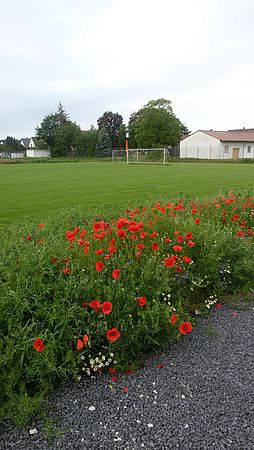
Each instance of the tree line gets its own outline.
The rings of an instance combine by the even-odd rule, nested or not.
[[[69,115],[65,110],[60,102],[56,112],[46,115],[42,121],[41,125],[36,127],[36,137],[47,144],[51,151],[51,156],[78,156],[83,157],[96,156],[98,157],[110,154],[113,149],[124,149],[127,134],[128,132],[129,148],[147,148],[174,147],[178,145],[181,138],[185,135],[189,133],[187,128],[176,116],[173,111],[170,100],[162,98],[155,100],[151,100],[139,110],[131,115],[127,126],[123,124],[123,117],[118,113],[107,111],[97,120],[97,127],[91,126],[89,130],[82,130],[78,124],[70,120]]]

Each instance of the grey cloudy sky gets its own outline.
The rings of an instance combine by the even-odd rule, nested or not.
[[[164,97],[171,100],[174,112],[192,131],[203,128],[224,129],[240,127],[254,127],[254,61],[253,57],[254,39],[254,0],[71,0],[0,0],[1,25],[0,30],[0,138],[11,135],[19,138],[34,135],[35,126],[40,124],[45,115],[56,111],[59,99],[70,114],[71,120],[76,121],[84,129],[89,128],[107,110],[121,113],[126,124],[131,113],[137,110],[150,100]]]

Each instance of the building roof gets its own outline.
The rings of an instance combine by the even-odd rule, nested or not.
[[[224,131],[204,130],[198,130],[202,132],[218,139],[221,141],[236,142],[254,142],[254,130],[252,129],[244,129],[240,130],[232,130]]]
[[[31,139],[27,137],[25,138],[21,138],[20,141],[22,144],[23,145],[27,148],[29,147],[29,144]]]

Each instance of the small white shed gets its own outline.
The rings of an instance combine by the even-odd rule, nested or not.
[[[243,129],[236,130],[221,131],[205,130],[199,130],[182,139],[180,143],[180,158],[211,159],[233,159],[254,158],[254,129]]]

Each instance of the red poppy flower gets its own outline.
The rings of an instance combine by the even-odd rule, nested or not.
[[[182,246],[174,245],[173,248],[175,251],[180,252],[182,250]]]
[[[131,225],[130,225],[128,229],[131,233],[135,233],[135,232],[139,231],[139,226],[137,224],[133,224]]]
[[[117,328],[113,328],[109,330],[108,330],[106,334],[107,339],[112,342],[113,342],[117,341],[120,337],[120,333]]]
[[[132,369],[127,369],[125,373],[127,375],[134,375],[135,373],[136,372]]]
[[[175,258],[171,257],[167,258],[164,262],[165,265],[170,268],[170,267],[174,266],[175,262]]]
[[[58,262],[58,259],[56,257],[52,257],[51,259],[51,263],[54,264]]]
[[[134,232],[131,236],[131,238],[133,241],[137,240],[137,236]]]
[[[174,313],[172,313],[170,321],[172,325],[174,325],[178,318]]]
[[[187,263],[193,262],[192,261],[192,259],[190,257],[184,256],[183,259],[184,262]]]
[[[216,306],[215,307],[218,309],[220,309],[222,306],[222,304],[218,303],[214,305]]]
[[[152,243],[152,250],[156,250],[155,251],[159,250],[159,246],[157,242],[153,242],[155,243]]]
[[[86,235],[87,231],[83,229],[80,233],[80,237],[81,239]]]
[[[244,232],[240,231],[235,234],[240,237],[244,236]]]
[[[78,339],[77,342],[77,346],[76,344],[77,351],[79,351],[83,349],[84,345],[81,339]]]
[[[43,351],[45,347],[43,341],[39,338],[38,338],[34,341],[33,345],[34,349],[38,352],[42,352]]]
[[[63,273],[66,275],[69,275],[71,272],[71,268],[67,267],[63,269]]]
[[[119,279],[120,277],[120,270],[119,269],[115,269],[114,271],[113,269],[112,276],[114,279]]]
[[[161,369],[165,367],[165,364],[161,363],[158,363],[156,366],[156,368]]]
[[[86,333],[83,337],[83,342],[84,346],[86,346],[89,340],[89,337]]]
[[[190,232],[188,232],[185,236],[186,240],[192,240],[193,236],[194,235]]]
[[[112,253],[116,253],[117,249],[117,247],[113,245],[112,245],[108,247],[108,252]]]
[[[181,273],[183,270],[181,266],[176,266],[175,269],[177,272]]]
[[[30,235],[28,234],[25,239],[28,241],[30,241],[32,239]]]
[[[195,220],[195,223],[196,225],[200,223],[200,219],[199,218]]]
[[[189,246],[187,247],[192,247],[196,245],[197,244],[191,241],[189,241],[187,245]]]
[[[184,335],[185,335],[190,332],[191,332],[193,328],[192,327],[191,323],[189,322],[185,322],[181,324],[180,323],[179,329],[180,333]]]
[[[122,390],[124,393],[128,393],[129,388],[127,387],[123,387]]]
[[[139,250],[144,250],[145,249],[145,245],[141,243],[142,244],[138,244],[137,247]]]
[[[180,234],[178,237],[177,235],[177,241],[178,243],[182,243],[183,242],[183,238]]]
[[[147,237],[148,233],[146,232],[140,232],[140,234],[139,234],[141,239],[145,239]]]
[[[172,242],[172,240],[168,237],[169,238],[165,238],[165,242],[168,243]]]
[[[97,255],[99,255],[103,254],[103,250],[101,249],[99,249],[95,251],[96,256]]]
[[[96,270],[99,272],[101,272],[103,269],[105,265],[103,261],[98,261],[97,263],[96,261],[95,267],[96,265]]]
[[[102,313],[106,315],[111,313],[111,312],[113,308],[113,306],[111,302],[107,301],[103,303],[101,307]]]
[[[114,382],[116,382],[118,380],[118,376],[117,375],[113,375],[115,376],[111,377],[111,381]]]
[[[123,239],[124,238],[126,237],[126,231],[121,229],[120,229],[117,234],[119,238]]]
[[[150,234],[150,238],[154,238],[159,234],[156,232],[154,232]]]
[[[139,297],[137,298],[139,306],[141,307],[145,306],[146,302],[146,297],[142,296],[144,297]]]
[[[100,304],[100,300],[94,299],[95,300],[91,301],[89,305],[95,310],[99,310],[101,306]]]
[[[38,226],[41,230],[42,229],[44,228],[44,224],[43,223],[39,223]]]
[[[112,374],[116,374],[117,372],[117,370],[113,368],[109,368],[108,371]]]

